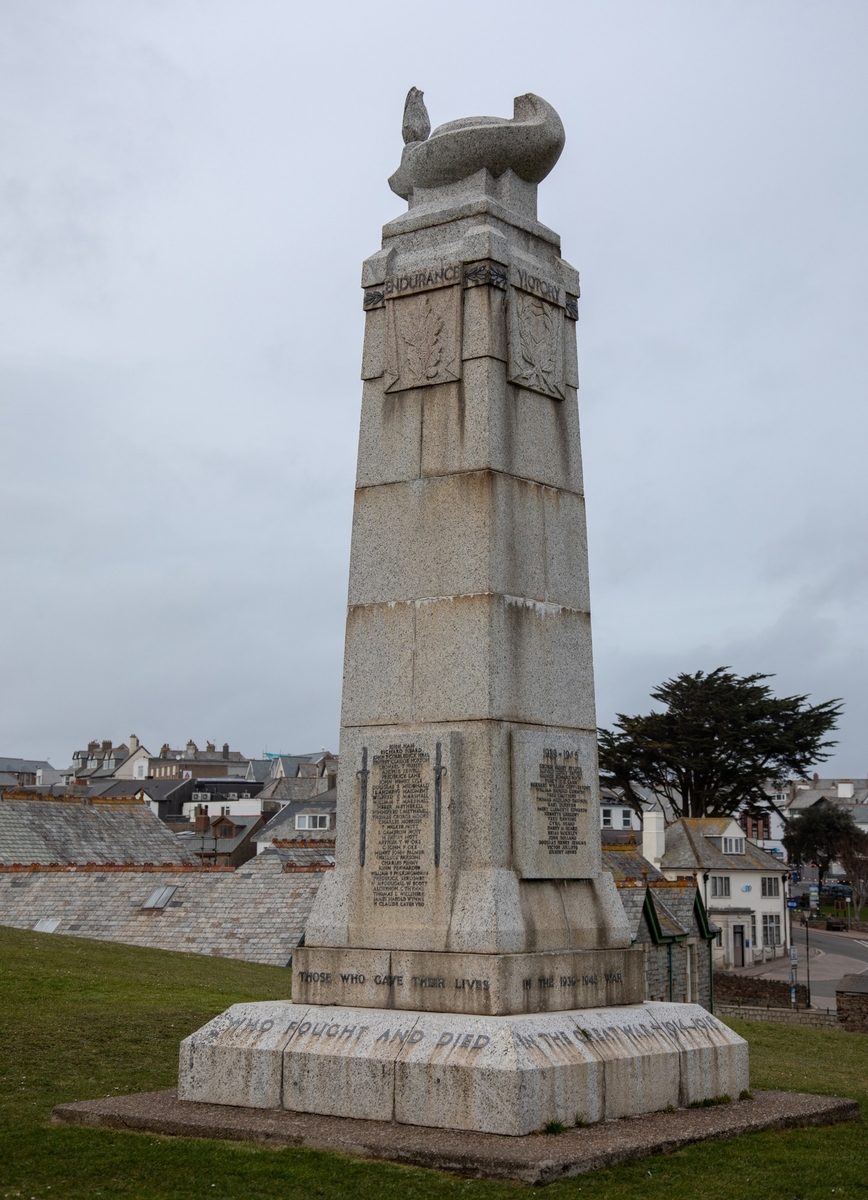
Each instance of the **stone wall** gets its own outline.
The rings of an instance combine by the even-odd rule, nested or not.
[[[769,980],[726,972],[714,972],[714,982],[716,1009],[722,1004],[755,1004],[789,1009],[791,998],[790,985],[785,981]],[[808,1004],[807,986],[803,984],[796,984],[796,1005],[805,1008]]]
[[[839,1026],[849,1032],[855,1032],[868,1033],[868,992],[855,993],[838,991],[836,993],[838,1020]]]
[[[687,978],[687,945],[682,942],[672,944],[672,1002],[686,1002],[689,994],[690,1001],[710,1010],[709,944],[703,938],[690,943],[691,977],[689,989]],[[643,943],[645,968],[646,1000],[670,1001],[669,945],[656,945],[649,941]]]
[[[92,870],[0,870],[0,925],[32,929],[39,919],[59,920],[55,933],[185,952],[229,957],[285,967],[304,930],[313,900],[324,873],[321,868],[285,869],[279,853],[267,851],[237,870],[156,869]],[[142,904],[159,884],[178,888],[165,909],[142,910]]]
[[[837,1029],[841,1027],[836,1013],[811,1010],[797,1010],[757,1006],[725,1004],[715,1001],[715,1016],[754,1021],[762,1021],[820,1028]]]

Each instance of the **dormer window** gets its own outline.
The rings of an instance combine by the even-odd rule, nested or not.
[[[298,814],[295,818],[295,826],[296,830],[304,830],[325,829],[329,829],[329,816],[326,812],[319,814]]]
[[[742,837],[723,837],[723,853],[730,855],[743,855],[745,852],[745,839]]]

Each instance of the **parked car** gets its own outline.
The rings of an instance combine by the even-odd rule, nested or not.
[[[825,886],[821,889],[820,896],[821,901],[826,901],[838,899],[842,899],[846,900],[852,898],[852,889],[849,885],[837,883]]]

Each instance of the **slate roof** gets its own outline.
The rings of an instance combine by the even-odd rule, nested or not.
[[[737,871],[765,871],[781,873],[781,861],[745,839],[745,854],[728,855],[719,850],[709,841],[709,837],[722,837],[725,830],[733,821],[728,818],[684,818],[666,827],[666,845],[661,864],[663,870],[676,870],[711,869]]]
[[[275,853],[279,855],[281,862],[290,867],[311,867],[320,866],[324,869],[334,866],[335,858],[335,844],[333,839],[322,839],[322,845],[315,845],[305,844],[300,841],[295,845],[284,845],[266,848],[261,854]]]
[[[603,868],[611,872],[616,884],[629,880],[634,880],[639,883],[645,880],[650,883],[664,879],[663,874],[650,862],[643,858],[639,847],[626,844],[610,843],[604,842],[602,846],[603,858]]]
[[[836,784],[832,785],[826,788],[819,787],[797,790],[794,797],[788,806],[788,810],[802,811],[815,805],[825,800],[837,804],[850,811],[854,806],[864,806],[868,798],[868,788],[855,786],[853,796],[849,798],[838,797]]]
[[[273,760],[251,760],[248,764],[246,779],[250,781],[263,783],[271,778],[273,769]]]
[[[295,815],[302,813],[334,813],[336,809],[337,790],[333,788],[305,800],[294,800],[283,807],[280,812],[274,815],[264,828],[259,831],[255,839],[258,844],[271,843],[272,839],[298,839],[300,831],[295,830]],[[305,841],[320,836],[326,838],[334,838],[334,829],[304,831]]]
[[[35,773],[37,770],[46,768],[53,769],[47,760],[31,760],[22,758],[6,757],[0,757],[0,773],[11,773],[15,774],[24,772],[29,773]]]
[[[637,938],[645,901],[645,887],[627,887],[619,889],[619,896],[622,902],[627,919],[631,937],[634,942]]]
[[[79,870],[0,872],[0,925],[31,929],[42,918],[59,920],[56,934],[106,940],[198,954],[225,957],[285,966],[303,933],[313,901],[323,878],[323,872],[286,871],[278,854],[265,852],[236,870],[174,870],[98,872]],[[159,885],[177,888],[165,909],[145,911],[142,906],[149,894]],[[290,981],[287,975],[286,995],[289,999]]]
[[[35,799],[0,799],[0,865],[28,864],[183,864],[197,861],[146,804],[120,799],[114,801],[73,796]]]

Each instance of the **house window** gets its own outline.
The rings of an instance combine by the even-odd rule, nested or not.
[[[230,806],[221,806],[220,815],[223,816],[230,815]]]
[[[723,853],[737,855],[744,854],[745,838],[725,837],[723,840]]]
[[[329,829],[329,814],[298,814],[295,818],[295,828],[298,830],[325,829]]]
[[[763,940],[766,945],[775,946],[781,945],[781,919],[779,914],[763,914],[762,920],[763,928]]]
[[[612,810],[609,808],[603,808],[601,812],[602,828],[612,828]]]
[[[780,897],[780,879],[776,876],[772,877],[762,877],[761,882],[761,895],[764,897]]]
[[[715,940],[716,946],[722,948],[723,946],[723,931],[719,928]]]
[[[711,876],[710,880],[711,886],[711,897],[730,897],[730,877]]]
[[[629,831],[632,827],[632,810],[628,809],[622,809],[622,828]]]
[[[143,779],[145,776],[145,766],[144,762],[139,762],[136,767],[136,777],[139,779]]]

